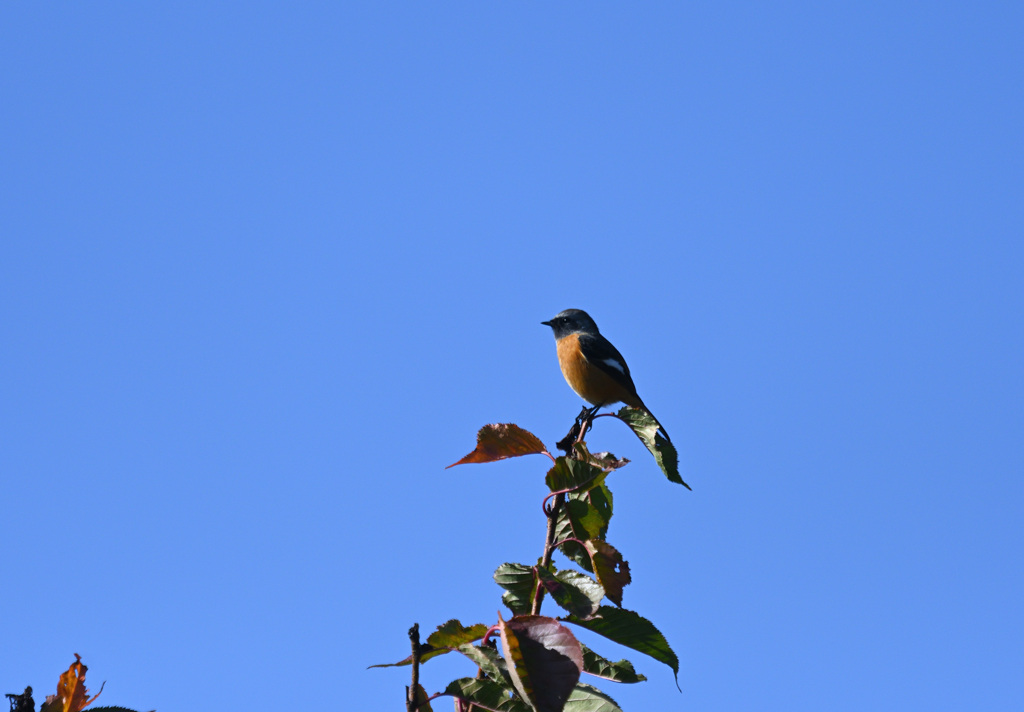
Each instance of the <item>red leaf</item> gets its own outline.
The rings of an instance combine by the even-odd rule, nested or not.
[[[538,712],[562,712],[566,702],[579,680],[583,667],[582,649],[572,632],[556,620],[545,616],[524,615],[515,617],[506,622],[499,617],[499,625],[506,662],[516,690]]]
[[[473,451],[457,462],[447,467],[463,464],[492,462],[508,458],[532,454],[544,454],[548,452],[542,442],[536,436],[514,424],[489,424],[480,429],[477,435],[477,446]]]

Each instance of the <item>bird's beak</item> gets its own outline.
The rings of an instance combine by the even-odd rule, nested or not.
[[[543,325],[549,326],[553,326],[552,325],[550,321],[544,321],[540,323]]]

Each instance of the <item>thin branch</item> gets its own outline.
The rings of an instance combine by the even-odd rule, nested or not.
[[[419,626],[416,622],[408,631],[412,652],[412,662],[411,685],[407,690],[407,712],[416,712],[419,706],[416,701],[419,688],[419,668],[421,656],[421,649],[419,637]]]

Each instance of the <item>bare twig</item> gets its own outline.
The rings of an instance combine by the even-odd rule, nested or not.
[[[408,631],[412,649],[412,661],[411,686],[407,688],[407,712],[416,712],[418,705],[416,701],[418,695],[419,685],[419,668],[421,656],[421,649],[419,637],[419,626],[416,622]]]

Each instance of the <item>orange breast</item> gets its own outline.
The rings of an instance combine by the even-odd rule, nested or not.
[[[605,405],[618,402],[623,402],[634,407],[640,407],[640,402],[637,397],[604,371],[587,360],[580,349],[578,333],[561,338],[557,343],[557,349],[559,361],[563,375],[572,389],[585,400],[594,405],[600,404]]]

